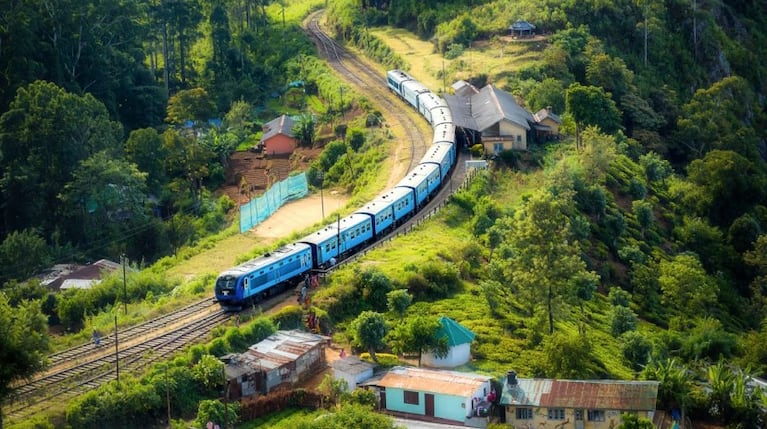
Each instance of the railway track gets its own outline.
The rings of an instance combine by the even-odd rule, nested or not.
[[[205,337],[216,327],[227,322],[232,315],[221,310],[213,298],[207,298],[146,322],[119,330],[111,335],[102,336],[99,348],[89,342],[49,355],[50,365],[48,370],[25,384],[16,386],[13,397],[2,406],[8,422],[20,422],[38,413],[66,403],[70,399],[115,380],[119,373],[136,373],[157,360],[169,357],[184,347]],[[408,172],[421,159],[431,142],[431,134],[424,132],[423,118],[389,90],[384,75],[356,57],[324,33],[319,24],[320,11],[308,17],[307,30],[317,46],[318,51],[327,59],[332,68],[362,93],[368,94],[390,121],[399,123],[409,141]],[[451,176],[450,186],[445,186],[422,211],[379,243],[387,241],[394,236],[407,231],[436,212],[453,192],[453,182],[462,183],[465,175],[460,158]],[[288,290],[260,303],[259,307],[265,311],[293,296],[293,290]],[[350,258],[355,259],[366,253],[368,249]]]
[[[408,105],[389,90],[384,74],[370,66],[330,37],[322,30],[319,21],[324,11],[320,10],[311,14],[305,22],[305,27],[310,38],[314,41],[318,51],[338,74],[350,84],[356,87],[361,93],[369,95],[371,101],[379,107],[389,122],[399,123],[406,135],[406,140],[410,142],[409,147],[407,173],[421,159],[432,142],[431,127],[426,134],[424,131],[425,125],[423,118]]]
[[[82,345],[51,356],[58,364],[43,375],[17,388],[11,402],[4,405],[6,415],[10,421],[20,421],[42,411],[49,409],[117,378],[118,371],[124,373],[135,373],[158,359],[167,358],[184,347],[205,337],[216,327],[228,321],[232,315],[218,308],[205,313],[195,315],[191,313],[201,307],[205,308],[204,302],[198,302],[173,313],[125,330],[127,337],[123,339],[119,331],[116,339],[112,335],[107,343],[97,347],[93,345]],[[159,329],[161,324],[166,324],[168,329]],[[74,357],[75,361],[67,361],[67,357]]]

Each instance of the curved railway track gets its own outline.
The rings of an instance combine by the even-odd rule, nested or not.
[[[49,356],[50,365],[47,371],[24,384],[16,386],[13,397],[2,406],[8,422],[21,421],[116,379],[118,372],[131,373],[143,369],[156,360],[166,358],[191,343],[199,340],[230,319],[231,313],[223,312],[213,298],[207,298],[141,324],[124,328],[102,338],[99,348],[90,343],[82,344]],[[410,143],[407,172],[421,159],[431,142],[431,135],[424,132],[425,124],[421,116],[389,90],[384,75],[374,69],[349,52],[323,32],[318,22],[321,11],[312,14],[308,19],[307,31],[321,53],[337,73],[365,94],[369,95],[389,121],[399,123]],[[396,235],[406,231],[435,213],[453,191],[453,182],[462,183],[465,173],[459,160],[452,174],[449,187],[445,185],[437,196],[417,215],[378,243],[384,242]],[[259,303],[264,311],[293,296],[292,289]],[[353,260],[366,253],[368,249],[353,256]],[[115,343],[119,347],[115,354]]]
[[[421,159],[432,142],[431,128],[426,135],[423,131],[425,123],[422,117],[394,94],[388,90],[385,74],[375,70],[326,34],[321,27],[319,21],[324,11],[320,10],[311,14],[307,19],[305,26],[310,38],[314,41],[318,51],[338,74],[349,83],[358,88],[361,93],[368,94],[372,102],[380,108],[388,121],[399,123],[406,134],[406,140],[410,142],[409,153],[409,160],[406,172],[410,171],[417,162]]]

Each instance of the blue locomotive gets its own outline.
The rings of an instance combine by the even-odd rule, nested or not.
[[[277,249],[262,256],[226,270],[219,275],[215,283],[215,297],[224,308],[241,308],[280,292],[288,287],[295,287],[310,271],[325,269],[355,253],[386,234],[413,215],[429,200],[445,181],[456,160],[456,128],[449,108],[444,99],[402,70],[392,70],[387,73],[388,87],[420,113],[433,126],[434,134],[432,144],[418,164],[393,188],[383,193],[352,214],[333,222],[293,243]]]

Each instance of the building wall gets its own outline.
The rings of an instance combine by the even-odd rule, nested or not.
[[[458,396],[439,394],[434,393],[434,417],[463,422],[470,411],[466,409],[466,404],[471,404],[470,399]],[[416,392],[418,395],[418,404],[406,404],[404,401],[404,389],[388,387],[385,392],[386,396],[386,408],[391,411],[401,412],[414,414],[422,416],[426,415],[425,403],[426,405],[425,392]]]
[[[550,132],[552,136],[558,136],[559,134],[559,128],[560,124],[548,117],[541,121],[541,125],[545,125],[550,127],[551,128],[551,132]]]
[[[467,363],[470,359],[470,343],[464,343],[450,348],[447,356],[443,358],[438,358],[432,353],[424,353],[422,356],[422,364],[426,366],[446,368],[453,368]]]
[[[511,139],[512,147],[510,149],[526,150],[527,146],[527,130],[524,128],[512,122],[503,119],[499,124],[499,128],[500,136],[505,137],[514,137]]]
[[[506,414],[506,422],[516,429],[526,429],[544,427],[555,427],[565,422],[569,422],[563,426],[568,428],[597,429],[608,429],[616,427],[621,424],[621,412],[616,410],[604,410],[605,417],[604,421],[590,421],[588,418],[588,409],[583,409],[583,426],[577,426],[575,423],[575,409],[565,409],[564,419],[560,420],[556,419],[548,419],[548,408],[522,407],[519,408],[533,408],[533,419],[516,419],[516,406],[506,406],[505,410]],[[640,411],[636,415],[652,420],[654,412]]]
[[[357,384],[370,378],[373,376],[373,369],[372,368],[355,375],[334,369],[334,377],[336,380],[343,379],[347,382],[348,386],[348,391],[352,391],[356,389]]]
[[[295,139],[291,137],[282,134],[278,134],[264,141],[265,150],[267,155],[278,154],[289,154],[293,152],[295,148],[296,144]]]

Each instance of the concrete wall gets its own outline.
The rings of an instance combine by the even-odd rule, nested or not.
[[[264,142],[265,153],[268,155],[277,154],[288,154],[292,153],[295,149],[296,145],[296,140],[293,138],[282,134],[278,134],[265,141]]]
[[[422,364],[426,366],[442,368],[453,368],[464,364],[469,361],[471,356],[470,351],[470,343],[465,343],[450,348],[447,356],[443,358],[438,358],[432,353],[424,353],[422,357]]]

